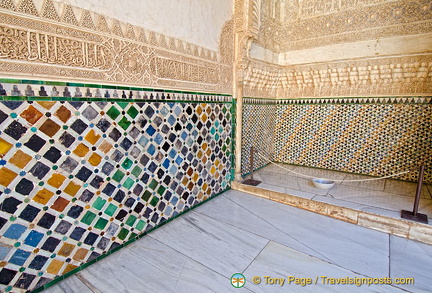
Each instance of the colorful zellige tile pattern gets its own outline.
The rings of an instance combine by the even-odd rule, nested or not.
[[[228,188],[230,183],[231,155],[231,103],[178,102],[141,102],[23,101],[1,101],[0,106],[0,229],[0,292],[23,292],[37,288],[95,258]]]
[[[323,104],[293,105],[278,105],[275,133],[275,161],[369,175],[384,176],[418,168],[421,163],[426,164],[425,181],[432,182],[432,138],[431,134],[432,124],[432,105],[427,103],[389,104]],[[396,178],[405,180],[417,181],[418,172],[412,172]]]
[[[245,104],[243,105],[242,138],[242,145],[241,170],[242,174],[246,174],[250,172],[250,150],[251,146],[254,146],[255,151],[266,158],[273,159],[274,139],[274,132],[276,117],[276,105]],[[257,154],[254,154],[254,169],[257,169],[268,164],[268,162]]]

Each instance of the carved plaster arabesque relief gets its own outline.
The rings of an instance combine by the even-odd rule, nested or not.
[[[373,1],[333,1],[329,0],[309,1],[282,0],[278,2],[280,6],[276,7],[272,1],[263,2],[261,13],[261,27],[253,43],[278,54],[298,50],[302,50],[329,45],[363,41],[395,36],[426,34],[432,32],[432,3],[420,0],[416,1],[379,0]],[[306,64],[281,65],[254,59],[250,61],[244,77],[244,95],[250,97],[275,98],[349,96],[418,95],[430,95],[432,91],[432,59],[431,50],[423,53],[381,56],[369,56],[343,60],[343,52],[341,52],[341,60],[314,62]]]
[[[1,74],[30,76],[42,79],[59,79],[116,83],[144,86],[190,89],[213,92],[228,93],[232,91],[231,81],[226,77],[232,75],[232,59],[230,50],[224,49],[220,53],[190,43],[112,19],[83,9],[62,4],[59,12],[52,0],[44,0],[39,11],[31,0],[22,0],[16,5],[10,0],[1,2],[0,11],[0,52]],[[221,33],[221,49],[232,46],[231,26],[233,21],[228,21]]]

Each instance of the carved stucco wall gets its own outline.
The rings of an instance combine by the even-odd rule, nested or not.
[[[218,48],[212,49],[214,43],[202,41],[206,46],[198,45],[192,41],[182,39],[156,32],[146,27],[139,26],[88,10],[53,0],[5,0],[0,2],[0,75],[8,77],[49,79],[86,82],[91,81],[118,84],[125,84],[163,88],[171,88],[223,93],[232,93],[232,61],[233,55],[232,20],[227,20],[220,30]],[[211,24],[211,19],[207,19],[206,25]],[[159,10],[154,16],[161,16]],[[224,5],[230,2],[225,1]]]
[[[370,0],[340,1],[332,0],[304,1],[300,0],[262,1],[255,0],[261,7],[258,33],[251,47],[251,60],[244,75],[244,96],[275,98],[348,96],[419,95],[430,95],[432,91],[432,2],[425,0],[408,1],[404,0]]]

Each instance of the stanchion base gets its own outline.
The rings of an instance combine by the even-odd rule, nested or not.
[[[249,185],[256,186],[262,182],[257,180],[252,179],[248,179],[244,181],[241,183],[243,184]]]
[[[405,219],[407,219],[418,222],[428,224],[428,218],[426,214],[422,214],[418,213],[414,216],[412,211],[402,210],[401,213],[401,217]]]

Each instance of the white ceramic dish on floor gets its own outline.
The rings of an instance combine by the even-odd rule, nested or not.
[[[312,178],[313,185],[318,188],[323,189],[329,189],[333,187],[335,183],[334,181],[322,178],[314,178],[313,180]]]

